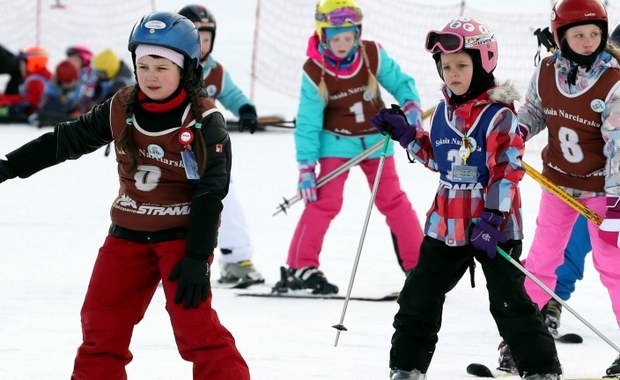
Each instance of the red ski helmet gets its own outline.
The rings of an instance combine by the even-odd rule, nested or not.
[[[78,78],[78,71],[74,64],[73,64],[68,60],[64,60],[57,65],[55,71],[55,76],[58,83],[70,83],[76,81]]]
[[[562,46],[562,39],[565,31],[568,27],[591,23],[599,25],[602,29],[603,42],[606,42],[608,34],[608,15],[605,7],[600,0],[558,0],[553,7],[550,18],[550,28],[555,40],[557,46]]]

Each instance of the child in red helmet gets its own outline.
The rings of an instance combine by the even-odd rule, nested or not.
[[[528,139],[544,130],[549,137],[546,147],[542,151],[543,175],[601,216],[605,218],[600,227],[589,220],[588,227],[594,265],[609,295],[616,322],[620,326],[620,86],[620,50],[609,42],[609,27],[607,10],[601,0],[558,0],[553,7],[550,20],[550,28],[558,49],[550,56],[542,60],[535,71],[518,118]],[[564,262],[564,250],[570,236],[571,227],[580,214],[547,190],[542,192],[535,233],[525,266],[538,279],[551,289],[556,288],[556,268]],[[551,298],[533,282],[527,278],[524,285],[530,297],[542,309]],[[610,376],[620,376],[620,355],[605,372]]]
[[[53,125],[59,122],[72,119],[81,113],[78,111],[79,105],[80,90],[79,81],[79,72],[75,65],[69,60],[64,60],[57,65],[54,76],[47,84],[41,102],[37,117],[38,126]]]

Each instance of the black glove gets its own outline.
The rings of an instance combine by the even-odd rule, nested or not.
[[[203,260],[190,257],[184,257],[178,265],[176,266],[168,277],[169,281],[179,280],[178,288],[175,297],[175,304],[181,304],[185,298],[184,308],[189,309],[190,307],[197,308],[200,302],[207,300],[210,288],[210,273],[208,260]]]
[[[5,160],[0,160],[0,183],[1,183],[9,179],[15,178],[17,176],[16,175],[12,166]]]
[[[254,105],[246,104],[239,108],[239,129],[242,133],[247,127],[252,135],[256,131],[258,122],[257,121],[257,115]]]

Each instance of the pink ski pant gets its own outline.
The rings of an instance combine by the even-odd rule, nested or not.
[[[535,235],[524,266],[538,279],[551,289],[555,289],[557,278],[555,271],[564,261],[564,251],[571,234],[572,228],[578,216],[576,211],[554,195],[547,191],[543,191],[537,220]],[[620,248],[610,245],[599,238],[598,233],[598,226],[592,222],[588,220],[588,229],[592,247],[592,255],[594,266],[598,272],[602,283],[608,291],[615,316],[620,327]],[[550,300],[550,296],[530,279],[526,277],[525,286],[526,290],[530,297],[541,309]],[[605,216],[606,206],[605,196],[590,198],[580,200],[581,202],[601,216]]]
[[[343,196],[344,186],[349,174],[348,170],[318,189],[318,200],[307,204],[298,223],[290,245],[287,263],[291,268],[299,268],[307,266],[319,267],[319,257],[325,236],[331,222],[340,211],[343,203]],[[375,200],[376,207],[386,218],[386,222],[396,240],[398,259],[402,269],[406,271],[411,269],[417,264],[420,246],[423,238],[423,233],[416,213],[406,195],[401,188],[393,157],[386,157]],[[349,160],[343,158],[322,158],[320,162],[319,180]],[[370,188],[372,189],[380,158],[364,160],[359,164],[367,179]]]

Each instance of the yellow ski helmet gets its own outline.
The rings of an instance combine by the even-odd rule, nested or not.
[[[121,63],[117,55],[113,50],[108,48],[104,50],[95,56],[92,63],[93,67],[97,70],[102,72],[106,74],[107,79],[111,79],[116,77],[119,72],[121,67]]]
[[[363,16],[361,8],[358,5],[356,0],[320,0],[316,7],[315,20],[316,31],[320,41],[324,41],[324,36],[323,29],[327,28],[338,27],[356,26],[361,27]]]

